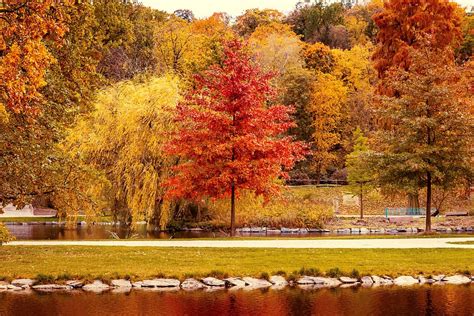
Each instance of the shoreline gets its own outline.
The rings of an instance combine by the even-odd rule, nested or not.
[[[358,277],[351,276],[327,277],[319,276],[303,275],[298,278],[285,277],[281,275],[273,275],[266,278],[240,277],[231,277],[223,278],[207,277],[198,279],[190,278],[183,280],[168,278],[158,278],[133,281],[126,279],[114,279],[109,282],[98,280],[91,282],[80,280],[68,280],[64,282],[42,283],[32,279],[15,279],[10,282],[0,281],[0,292],[17,292],[30,291],[42,293],[78,291],[100,293],[111,291],[115,292],[128,293],[134,290],[173,291],[193,291],[200,290],[209,291],[229,289],[234,290],[240,289],[247,290],[270,289],[280,290],[289,287],[297,287],[304,290],[310,290],[328,288],[348,288],[363,287],[368,288],[382,286],[398,286],[402,287],[428,285],[432,286],[455,285],[473,286],[474,276],[457,274],[449,276],[444,275],[426,276],[421,275],[415,276],[404,275],[394,278],[374,275]]]

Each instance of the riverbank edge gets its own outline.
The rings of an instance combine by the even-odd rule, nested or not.
[[[298,235],[319,234],[323,236],[328,235],[383,235],[406,234],[416,234],[423,233],[425,229],[415,226],[403,225],[397,224],[396,226],[390,227],[370,227],[372,226],[337,227],[329,229],[321,228],[301,227],[297,228],[285,227],[259,227],[255,226],[249,227],[240,227],[236,229],[237,236],[253,236],[257,237],[264,236],[291,236]],[[167,233],[171,234],[180,232],[203,233],[214,233],[217,235],[228,236],[229,234],[225,227],[184,227],[177,229],[161,229],[155,228],[154,231]],[[436,227],[432,229],[434,233],[451,234],[474,233],[474,226],[448,226]],[[30,221],[26,222],[18,221],[3,221],[0,224],[13,226],[42,225],[67,227],[68,223],[57,221]],[[122,223],[106,222],[90,222],[81,221],[76,223],[72,223],[72,227],[103,226],[116,226],[120,227]],[[138,222],[137,225],[146,225],[146,222]]]
[[[80,280],[70,280],[59,283],[45,283],[31,279],[15,279],[10,282],[0,281],[0,292],[14,292],[25,291],[46,292],[69,291],[80,291],[100,293],[110,291],[127,293],[134,290],[177,291],[205,290],[209,291],[227,289],[242,289],[246,290],[269,289],[282,289],[288,287],[297,287],[308,290],[326,288],[343,288],[389,286],[410,286],[429,285],[436,286],[448,284],[453,285],[472,285],[474,281],[474,276],[457,274],[450,276],[443,275],[429,276],[401,276],[394,278],[387,276],[378,276],[374,275],[361,277],[351,276],[327,277],[319,276],[303,275],[297,278],[293,276],[287,277],[280,275],[267,276],[263,278],[243,277],[231,277],[223,278],[207,277],[198,279],[188,278],[183,281],[170,278],[158,278],[133,282],[127,279],[114,279],[109,282],[102,280],[95,280],[91,282]]]

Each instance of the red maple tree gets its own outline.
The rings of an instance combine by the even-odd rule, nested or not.
[[[286,171],[293,167],[294,163],[303,158],[304,146],[301,142],[294,142],[291,137],[282,135],[294,124],[291,118],[292,108],[280,105],[271,105],[275,97],[275,92],[270,83],[272,75],[264,72],[254,63],[241,42],[234,40],[225,44],[223,65],[215,65],[201,75],[196,77],[194,88],[189,91],[182,102],[178,105],[176,118],[180,127],[167,146],[167,153],[178,157],[180,162],[174,169],[175,175],[168,180],[169,196],[197,200],[204,197],[231,199],[231,235],[235,235],[235,199],[242,190],[249,190],[268,199],[272,194],[277,193],[279,188],[274,179],[287,176]]]

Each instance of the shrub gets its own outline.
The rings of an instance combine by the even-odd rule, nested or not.
[[[43,284],[47,284],[54,283],[55,279],[55,277],[51,275],[42,274],[38,274],[35,279],[36,279],[38,283]]]
[[[6,243],[15,239],[14,236],[12,236],[6,227],[2,224],[0,224],[0,245],[3,245],[1,244]]]
[[[319,269],[311,268],[305,269],[304,267],[300,269],[299,273],[300,275],[315,276],[320,276],[321,274],[320,270]]]
[[[332,268],[327,271],[326,274],[328,277],[335,278],[339,277],[342,275],[342,271],[339,268],[335,267],[337,268]]]
[[[355,278],[360,278],[360,274],[358,270],[354,269],[353,269],[350,274],[350,277]]]

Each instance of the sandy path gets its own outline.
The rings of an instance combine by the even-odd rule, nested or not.
[[[474,242],[474,237],[467,237],[465,238],[416,238],[394,239],[347,239],[343,240],[329,239],[293,239],[289,240],[285,239],[265,240],[181,240],[126,240],[80,241],[16,241],[8,243],[8,245],[15,246],[116,246],[139,247],[168,247],[213,248],[347,248],[375,249],[386,248],[406,249],[413,248],[457,248],[474,249],[474,244],[451,244],[448,242],[458,242],[469,241]]]

